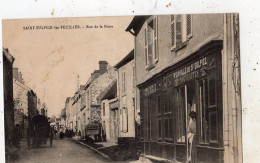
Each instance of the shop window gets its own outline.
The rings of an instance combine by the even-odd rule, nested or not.
[[[147,69],[151,69],[158,60],[158,46],[157,31],[158,25],[157,21],[157,16],[153,16],[147,20],[145,29],[144,30],[144,37],[145,49],[145,53],[146,67]]]
[[[164,128],[165,130],[164,129],[165,138],[168,139],[172,139],[173,135],[172,124],[172,118],[170,117],[166,118],[165,117],[164,124],[165,124]]]
[[[208,99],[209,107],[215,107],[216,105],[216,78],[215,76],[211,76],[210,78],[209,76],[208,83]]]
[[[205,102],[206,96],[206,90],[204,89],[208,88],[206,86],[207,83],[205,79],[198,82],[199,88],[199,106],[200,128],[200,143],[209,143],[209,128],[208,109],[206,109],[206,100]]]
[[[177,90],[177,101],[178,105],[177,112],[176,120],[176,124],[178,124],[177,127],[177,142],[185,142],[185,91],[184,87],[182,87]]]
[[[160,118],[158,121],[158,134],[159,138],[162,138],[162,120]]]
[[[157,97],[158,105],[158,109],[157,107],[158,111],[158,115],[162,114],[161,113],[161,101],[160,96]]]
[[[218,135],[217,120],[217,112],[212,112],[210,113],[209,114],[209,133],[210,133],[209,135],[210,139],[210,143],[217,143],[218,137],[217,133]]]

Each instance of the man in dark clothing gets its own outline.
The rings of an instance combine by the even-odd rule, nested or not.
[[[50,129],[50,136],[49,134],[50,138],[50,146],[52,146],[52,142],[54,135],[54,130],[52,126]]]

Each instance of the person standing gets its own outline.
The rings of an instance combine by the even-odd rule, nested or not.
[[[196,153],[196,145],[197,147],[196,142],[196,116],[197,116],[196,112],[192,111],[191,111],[189,115],[190,117],[190,119],[187,131],[188,131],[187,139],[188,141],[188,161],[194,163],[195,163],[197,159],[196,158],[197,154]]]
[[[81,131],[79,129],[78,135],[78,139],[82,138],[81,137]]]
[[[52,146],[52,143],[54,135],[54,133],[55,135],[54,130],[52,126],[50,129],[50,136],[49,134],[50,140],[50,146]]]

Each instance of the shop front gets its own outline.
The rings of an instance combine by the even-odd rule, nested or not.
[[[144,83],[139,85],[141,106],[141,130],[142,154],[146,157],[167,159],[168,160],[176,160],[182,162],[188,162],[189,159],[193,162],[223,162],[223,137],[222,88],[222,63],[221,54],[222,46],[221,42],[215,41],[206,45],[193,54],[176,64],[171,66],[148,80]],[[195,134],[193,131],[193,138],[188,141],[189,127],[191,120],[189,114],[195,111]]]

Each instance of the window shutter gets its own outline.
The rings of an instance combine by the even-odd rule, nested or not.
[[[154,25],[153,21],[149,23],[147,27],[147,34],[148,40],[147,38],[148,43],[147,41],[148,45],[148,65],[150,66],[152,64],[153,56],[153,48],[154,50],[153,43],[153,31],[154,33],[153,28],[153,23]]]
[[[175,29],[175,16],[173,15],[171,15],[171,43],[172,49],[175,48],[176,44],[176,40]]]
[[[186,26],[187,24],[186,30],[187,36],[189,39],[192,35],[192,18],[191,14],[187,14],[186,17]]]
[[[176,18],[176,48],[180,48],[182,43],[182,19],[181,15],[177,15]]]
[[[154,39],[153,37],[154,43],[153,42],[154,46],[154,58],[156,62],[158,59],[158,36],[157,38],[158,34],[157,31],[158,33],[158,18],[159,17],[155,16],[153,21],[153,25],[154,33],[153,35]]]
[[[144,30],[144,39],[145,45],[144,43],[145,51],[145,63],[147,67],[148,65],[148,46],[147,33],[147,27],[145,27]]]

